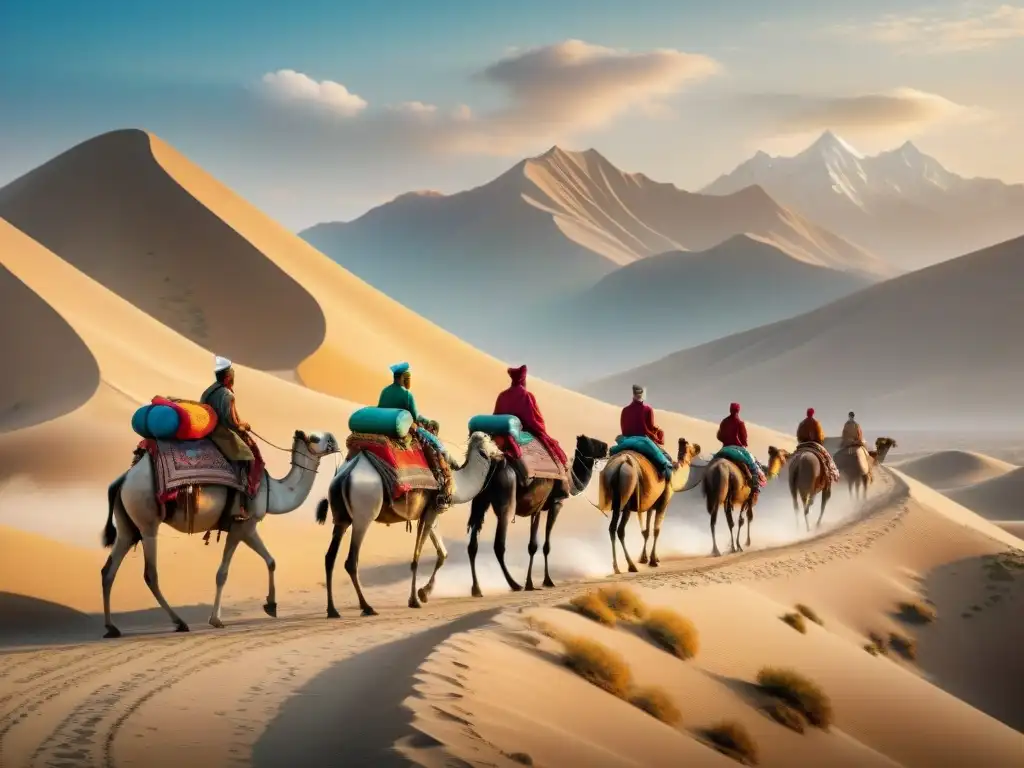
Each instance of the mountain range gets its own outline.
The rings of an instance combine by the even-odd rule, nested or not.
[[[676,323],[665,301],[654,301],[653,319],[638,320],[635,289],[617,293],[615,287],[631,286],[630,278],[601,282],[658,254],[676,254],[667,261],[685,265],[687,252],[706,252],[741,234],[770,247],[788,264],[789,293],[804,296],[794,312],[895,273],[884,261],[774,201],[761,187],[751,186],[723,196],[687,192],[641,175],[622,172],[595,150],[569,152],[555,146],[542,155],[522,161],[486,185],[456,194],[408,193],[352,221],[319,224],[300,233],[304,239],[370,284],[473,344],[503,358],[529,357],[556,380],[583,373],[571,365],[565,347],[591,343],[600,327],[588,328],[563,307],[591,304],[598,314],[625,313],[616,326],[634,322],[631,338],[641,345],[661,326]],[[769,292],[746,291],[747,305],[706,313],[703,333],[689,336],[696,343],[737,329],[737,321],[747,317],[751,328],[766,316],[776,318],[779,311],[757,303],[762,298],[777,307]],[[692,298],[707,299],[706,288],[688,279],[686,268],[671,277],[680,284],[660,286],[661,293],[684,308]],[[741,283],[764,270],[755,261],[766,249],[758,246],[747,260],[735,260],[712,280],[723,286],[733,278]],[[615,365],[614,358],[590,356],[591,364]],[[708,278],[709,256],[694,273]]]
[[[1024,185],[983,178],[965,178],[945,169],[939,161],[923,153],[910,141],[895,149],[867,157],[832,132],[827,132],[801,153],[791,157],[775,157],[761,151],[702,190],[705,194],[729,196],[752,185],[760,186],[777,201],[796,210],[813,221],[878,254],[902,270],[916,269],[1024,234]]]

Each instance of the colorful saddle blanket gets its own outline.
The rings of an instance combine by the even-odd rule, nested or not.
[[[360,453],[367,454],[374,465],[382,475],[392,500],[397,500],[411,490],[438,490],[438,483],[431,469],[422,445],[417,441],[409,438],[400,440],[381,435],[362,433],[351,433],[346,442],[347,453],[346,461],[350,460]]]
[[[767,483],[767,479],[761,466],[747,449],[737,446],[725,446],[715,454],[713,458],[724,458],[732,462],[740,468],[744,475],[751,479],[755,478],[759,488],[763,488]]]
[[[826,471],[826,475],[829,479],[831,483],[838,483],[840,479],[839,472],[833,458],[824,446],[816,442],[802,442],[797,445],[793,455],[806,451],[815,454]]]
[[[616,445],[609,450],[609,457],[628,450],[639,453],[655,465],[663,478],[671,477],[673,462],[669,455],[649,437],[643,436],[635,436],[625,437],[620,435],[616,439]]]
[[[209,440],[173,441],[146,439],[139,444],[139,448],[149,453],[154,467],[158,502],[164,503],[175,498],[180,490],[189,486],[218,485],[244,492],[246,488],[246,479],[240,476],[239,472]]]
[[[566,479],[565,471],[560,465],[548,452],[542,443],[527,432],[520,432],[520,439],[516,441],[520,448],[523,462],[529,479],[547,479],[562,480]],[[494,436],[495,443],[509,460],[515,459],[508,444],[510,437],[506,436]]]

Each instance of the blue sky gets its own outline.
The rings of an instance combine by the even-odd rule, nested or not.
[[[453,191],[484,182],[522,158],[558,143],[572,149],[594,146],[622,168],[697,189],[759,148],[787,154],[827,127],[868,152],[913,140],[958,172],[1024,182],[1024,151],[1017,139],[1024,125],[1024,6],[975,2],[860,2],[842,10],[803,0],[698,2],[657,0],[519,0],[513,4],[470,0],[275,3],[228,0],[157,2],[12,0],[0,10],[0,185],[78,142],[115,127],[150,129],[287,225],[298,228],[320,220],[349,218],[410,188]]]

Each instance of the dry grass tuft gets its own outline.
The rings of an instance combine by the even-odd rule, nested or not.
[[[580,614],[598,623],[613,627],[617,624],[617,617],[597,591],[593,591],[577,596],[571,599],[570,606]]]
[[[786,623],[799,632],[805,635],[807,630],[806,623],[804,616],[799,613],[787,613],[780,617],[782,621]]]
[[[870,654],[874,656],[878,656],[881,652],[877,646],[871,643],[863,645],[864,650]]]
[[[925,624],[933,622],[937,618],[937,613],[934,607],[925,603],[918,601],[909,602],[909,600],[898,604],[899,612],[898,617],[906,623],[917,624]]]
[[[578,675],[592,684],[620,698],[627,699],[632,685],[632,674],[627,662],[620,654],[601,644],[582,637],[569,637],[562,640],[564,648],[564,664]]]
[[[823,627],[823,621],[813,609],[803,604],[797,604],[795,607],[797,611],[809,620]]]
[[[634,706],[644,711],[659,720],[673,726],[681,721],[682,715],[669,694],[661,688],[653,687],[647,687],[640,689],[634,690],[629,698],[629,702]]]
[[[791,706],[803,715],[809,723],[817,727],[827,730],[834,718],[830,699],[819,686],[797,672],[787,669],[765,667],[758,674],[757,680],[762,689],[767,693]]]
[[[914,639],[900,633],[892,632],[889,637],[889,647],[907,660],[916,660],[916,643]]]
[[[533,766],[534,764],[532,757],[527,753],[517,752],[505,755],[512,761],[526,766]]]
[[[726,721],[710,728],[704,729],[701,733],[706,740],[720,752],[745,765],[757,765],[759,760],[757,745],[745,727],[740,723],[733,721]]]
[[[681,615],[670,609],[660,608],[652,611],[643,624],[644,629],[655,644],[681,659],[686,660],[694,657],[699,649],[699,636],[694,624]]]
[[[764,707],[764,711],[774,720],[780,724],[798,733],[804,733],[806,725],[806,719],[800,712],[787,704],[780,701],[775,701]]]
[[[874,655],[887,655],[888,650],[886,638],[880,634],[872,631],[867,634],[870,642],[870,647],[874,647]]]
[[[619,586],[601,587],[597,592],[598,596],[618,619],[625,621],[637,622],[642,620],[648,615],[648,609],[642,598],[632,589]]]

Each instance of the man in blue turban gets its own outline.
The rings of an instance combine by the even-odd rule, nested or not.
[[[410,412],[415,424],[415,434],[425,449],[425,454],[439,483],[438,507],[442,510],[450,506],[450,499],[452,488],[451,465],[447,452],[436,435],[440,426],[419,413],[411,388],[411,375],[409,362],[401,362],[389,367],[393,375],[393,382],[383,389],[379,397],[377,407],[384,408],[402,409]]]

